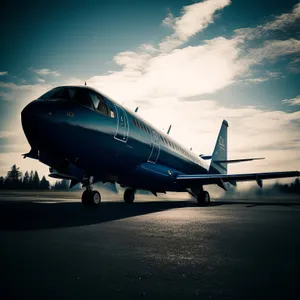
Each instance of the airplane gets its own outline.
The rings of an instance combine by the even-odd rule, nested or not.
[[[269,179],[300,176],[298,171],[234,174],[227,174],[228,164],[254,160],[262,158],[244,158],[231,160],[227,158],[227,134],[228,122],[223,120],[212,155],[197,155],[174,140],[167,134],[155,128],[151,124],[144,120],[135,112],[131,112],[110,98],[94,89],[86,86],[60,86],[52,89],[27,105],[21,112],[21,120],[24,133],[31,147],[30,151],[22,156],[38,160],[50,167],[50,177],[71,180],[70,188],[79,183],[85,188],[81,199],[84,206],[98,206],[101,201],[101,196],[99,192],[93,189],[92,185],[97,182],[119,184],[125,188],[124,197],[124,203],[133,203],[136,190],[146,190],[152,192],[156,197],[158,193],[165,193],[169,191],[180,192],[187,192],[196,198],[199,205],[204,206],[210,204],[210,195],[203,187],[207,185],[216,185],[225,190],[229,184],[235,185],[241,181],[256,181],[261,188],[263,179]]]

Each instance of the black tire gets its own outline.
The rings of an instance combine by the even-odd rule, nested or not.
[[[204,193],[204,201],[205,205],[209,205],[210,203],[210,196],[208,192],[206,191],[202,192]]]
[[[100,204],[101,200],[101,196],[99,192],[97,191],[93,191],[85,190],[82,195],[82,202],[84,206],[98,206]]]
[[[200,207],[201,206],[206,206],[210,204],[210,196],[208,192],[206,191],[204,191],[200,193],[197,197],[197,201]]]
[[[90,198],[91,191],[85,190],[82,195],[82,199],[81,197],[82,203],[85,207],[86,206],[90,205],[90,201],[91,197]]]
[[[135,197],[135,193],[133,189],[129,188],[127,188],[124,193],[124,201],[126,204],[130,204],[134,202]]]

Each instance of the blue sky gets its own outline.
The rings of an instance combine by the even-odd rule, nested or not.
[[[300,108],[300,8],[299,1],[242,1],[217,0],[199,1],[176,1],[172,0],[150,1],[123,0],[115,1],[25,1],[14,1],[1,8],[0,33],[2,44],[0,60],[0,174],[4,174],[11,163],[19,162],[22,168],[41,168],[32,162],[23,162],[17,158],[29,148],[22,134],[19,115],[23,106],[53,86],[65,84],[83,84],[85,80],[91,85],[132,109],[141,104],[140,114],[159,128],[166,128],[172,122],[174,138],[200,152],[210,152],[221,120],[226,117],[231,125],[231,156],[262,155],[269,156],[269,162],[258,162],[251,165],[252,171],[266,169],[270,170],[298,167]],[[250,169],[248,165],[233,170],[242,171]]]

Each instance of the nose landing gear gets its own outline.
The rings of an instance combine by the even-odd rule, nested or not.
[[[98,191],[86,190],[85,190],[82,195],[82,202],[84,206],[98,206],[100,204],[101,200],[101,196],[99,192]]]
[[[101,196],[99,192],[98,191],[94,191],[92,190],[91,181],[93,180],[89,179],[84,182],[83,181],[83,186],[87,187],[86,188],[82,195],[82,204],[85,206],[95,206],[95,207],[99,205],[101,201]]]
[[[101,200],[101,196],[99,192],[97,191],[95,191],[89,190],[88,189],[84,191],[82,195],[82,202],[84,206],[98,206],[100,204]]]

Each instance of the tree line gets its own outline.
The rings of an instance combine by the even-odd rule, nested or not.
[[[6,177],[0,176],[0,189],[14,189],[49,190],[65,190],[69,188],[69,184],[68,180],[57,180],[52,186],[45,176],[40,177],[37,171],[26,171],[23,175],[19,168],[14,164],[8,172]]]

